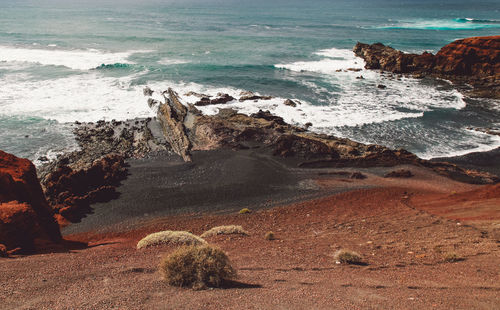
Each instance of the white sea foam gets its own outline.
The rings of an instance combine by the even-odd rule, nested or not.
[[[464,134],[462,138],[456,141],[447,141],[446,145],[441,144],[433,145],[429,145],[426,151],[418,154],[422,159],[429,159],[443,157],[449,157],[460,156],[475,152],[484,152],[496,149],[496,148],[500,147],[500,137],[495,135],[491,135],[473,130],[465,129],[464,127]]]
[[[154,114],[146,105],[141,87],[130,87],[132,76],[121,78],[104,77],[99,72],[93,72],[45,81],[33,81],[20,74],[8,74],[0,78],[0,114],[12,116],[35,116],[55,120],[59,122],[94,121],[105,119],[109,120],[113,119],[122,120],[137,117],[146,117]]]
[[[164,65],[170,65],[185,64],[190,62],[185,60],[180,59],[164,58],[160,60],[159,59],[158,63]]]
[[[496,28],[500,27],[499,21],[491,20],[482,20],[467,18],[461,18],[457,19],[420,19],[405,21],[400,21],[393,24],[381,27],[377,27],[384,29],[406,29],[429,30],[473,30],[489,28]]]
[[[145,51],[133,51],[114,53],[101,51],[96,49],[78,50],[45,49],[31,48],[23,48],[4,46],[0,46],[0,62],[25,62],[45,65],[64,66],[68,68],[79,70],[86,70],[95,68],[103,64],[112,64],[116,63],[133,64],[133,62],[129,61],[128,57],[134,53]]]

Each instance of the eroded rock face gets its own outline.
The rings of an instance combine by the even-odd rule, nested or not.
[[[467,93],[472,96],[500,98],[500,36],[491,36],[489,37],[475,37],[455,41],[445,46],[435,55],[426,52],[420,55],[416,54],[407,54],[380,43],[371,44],[357,43],[353,50],[355,54],[365,60],[367,69],[378,69],[398,73],[406,73],[413,74],[419,77],[426,76],[431,76],[444,78],[461,85],[470,84],[475,88]]]
[[[43,194],[42,189],[38,180],[35,167],[29,160],[16,157],[13,155],[0,151],[0,243],[5,245],[7,250],[11,250],[20,247],[22,252],[30,252],[42,249],[49,245],[61,242],[62,239],[59,228],[54,218],[54,214]]]
[[[116,187],[119,185],[120,181],[126,178],[127,172],[123,157],[116,155],[108,155],[101,159],[94,162],[90,167],[85,169],[75,170],[65,165],[60,166],[54,171],[48,175],[45,181],[45,194],[50,204],[56,213],[56,217],[60,224],[64,225],[68,222],[79,222],[85,215],[91,211],[90,206],[92,203],[108,201],[117,197]]]
[[[159,105],[157,116],[161,123],[164,135],[174,152],[181,156],[186,161],[192,161],[190,151],[192,146],[187,136],[186,130],[184,122],[188,121],[188,110],[180,101],[177,94],[170,88],[165,93],[164,91],[165,103]]]

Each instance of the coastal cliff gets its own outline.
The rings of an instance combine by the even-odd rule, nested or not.
[[[16,157],[16,156],[0,151],[0,243],[4,245],[7,251],[14,250],[18,252],[31,252],[42,249],[53,244],[59,243],[62,239],[59,228],[53,216],[55,214],[43,194],[37,175],[35,167],[29,160]]]
[[[407,54],[380,43],[371,44],[357,43],[353,50],[355,54],[365,60],[367,69],[378,69],[400,74],[412,74],[417,77],[430,76],[450,80],[465,91],[470,96],[477,97],[500,98],[500,36],[491,36],[487,37],[473,37],[455,41],[443,47],[436,55],[426,52],[422,54]],[[467,84],[471,85],[473,89],[467,89]]]

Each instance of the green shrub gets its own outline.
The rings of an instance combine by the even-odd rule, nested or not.
[[[236,272],[230,264],[228,257],[223,251],[216,247],[208,245],[190,246],[181,247],[165,257],[162,261],[159,267],[161,273],[164,279],[169,285],[183,287],[190,287],[194,289],[202,289],[208,287],[220,287],[224,280],[232,279],[236,277]]]

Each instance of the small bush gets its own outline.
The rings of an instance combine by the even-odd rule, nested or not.
[[[153,246],[164,244],[178,244],[199,245],[206,244],[205,240],[197,236],[185,231],[162,231],[160,232],[154,233],[147,236],[138,242],[137,249],[140,249],[148,247]]]
[[[171,286],[190,287],[196,289],[202,289],[208,287],[220,287],[224,280],[232,279],[236,277],[236,272],[230,264],[228,257],[223,251],[215,247],[207,245],[201,246],[187,246],[178,249],[164,258],[159,267],[165,281]]]
[[[457,262],[462,260],[464,259],[457,254],[458,253],[453,252],[449,252],[444,255],[444,262],[453,263],[453,262]]]
[[[335,258],[337,262],[344,264],[362,264],[362,260],[361,255],[353,251],[347,250],[340,250],[335,253]]]
[[[248,232],[245,231],[242,226],[236,225],[228,225],[226,226],[220,226],[214,227],[209,230],[205,232],[200,236],[204,238],[217,235],[227,235],[231,234],[248,235]]]
[[[265,235],[265,239],[268,240],[275,240],[275,234],[271,231],[267,232]]]
[[[247,208],[244,208],[240,210],[239,213],[240,214],[246,214],[251,213],[251,210]]]

